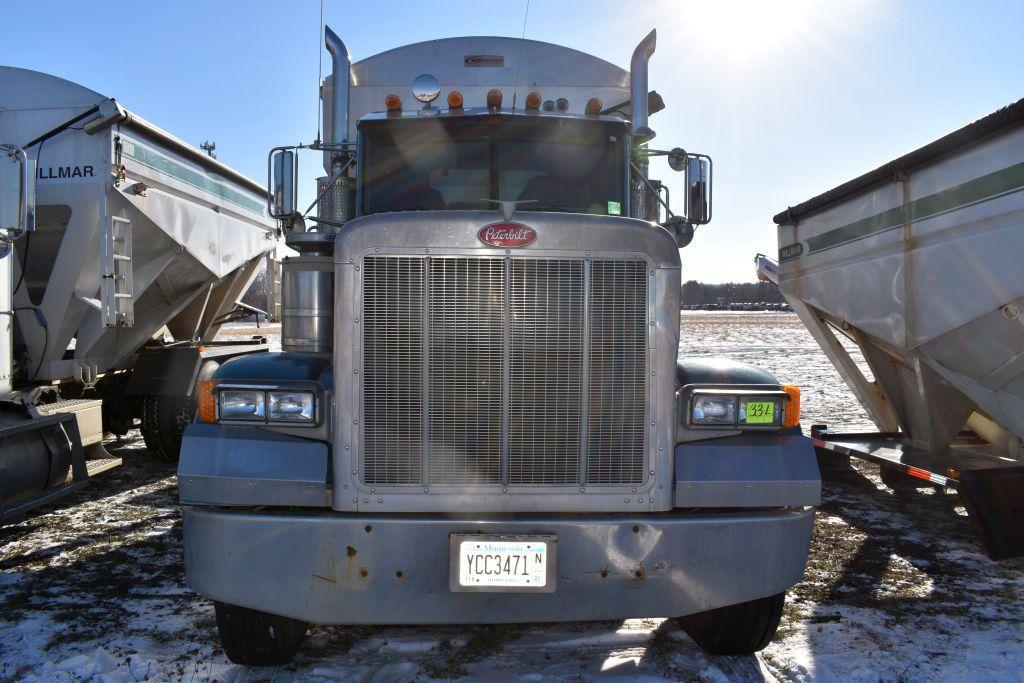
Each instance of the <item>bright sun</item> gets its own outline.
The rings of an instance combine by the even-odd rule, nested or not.
[[[831,22],[835,11],[844,3],[807,0],[702,0],[695,2],[673,3],[678,12],[668,14],[674,18],[675,28],[695,47],[709,57],[740,63],[748,63],[776,50],[789,46],[811,34],[814,25],[823,21]]]

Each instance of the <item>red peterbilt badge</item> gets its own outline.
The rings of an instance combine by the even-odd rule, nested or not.
[[[478,233],[478,238],[486,244],[496,247],[513,248],[524,247],[534,242],[537,237],[537,232],[531,227],[515,222],[499,222],[484,226]]]

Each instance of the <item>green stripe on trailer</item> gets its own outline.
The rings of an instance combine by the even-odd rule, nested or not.
[[[122,145],[121,153],[142,165],[175,178],[187,184],[219,197],[226,201],[246,209],[260,216],[264,216],[264,204],[222,183],[212,180],[208,176],[165,156],[133,139],[122,135],[121,140],[131,144]]]
[[[909,221],[914,222],[934,217],[1001,196],[1024,190],[1024,163],[1020,163],[910,202],[906,205],[893,208],[815,236],[807,238],[808,253],[815,253],[841,246],[894,229],[902,227],[907,220],[909,209]]]

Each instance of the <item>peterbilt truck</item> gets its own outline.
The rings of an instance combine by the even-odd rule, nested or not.
[[[799,391],[759,369],[726,360],[679,360],[681,248],[710,217],[711,159],[679,149],[656,150],[648,118],[664,101],[648,89],[647,63],[656,46],[653,30],[636,48],[629,71],[577,50],[530,40],[470,36],[408,45],[352,63],[340,37],[324,29],[334,69],[322,85],[325,136],[311,145],[275,148],[268,157],[269,206],[298,255],[285,260],[281,277],[282,352],[226,360],[200,387],[198,417],[185,433],[179,466],[187,581],[195,592],[213,599],[224,652],[235,662],[254,665],[287,663],[301,645],[309,624],[405,624],[494,623],[672,617],[709,653],[750,653],[767,646],[779,623],[785,592],[803,576],[820,482],[813,449],[799,427]],[[316,213],[299,211],[296,192],[298,150],[321,154],[326,174],[317,182]],[[652,156],[684,173],[683,209],[674,213],[665,185],[647,177]]]

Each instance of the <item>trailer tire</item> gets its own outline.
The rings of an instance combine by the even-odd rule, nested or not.
[[[912,496],[919,493],[918,489],[923,488],[929,485],[928,483],[897,470],[881,466],[879,468],[879,475],[882,483],[893,491],[893,493],[899,496]]]
[[[785,596],[784,592],[776,595],[687,616],[677,620],[689,636],[707,653],[717,655],[745,655],[752,654],[765,648],[774,636],[781,618]]]
[[[219,367],[219,363],[208,359],[202,365],[191,394],[187,396],[146,395],[142,397],[140,429],[150,457],[163,462],[177,462],[179,456],[184,430],[194,421],[197,410],[199,383],[211,377]]]
[[[275,666],[288,664],[293,658],[306,636],[308,625],[304,622],[243,607],[215,601],[216,619],[221,642],[226,655],[233,663],[249,666]]]

